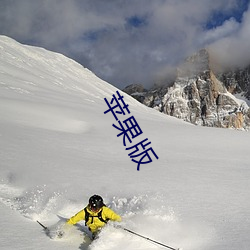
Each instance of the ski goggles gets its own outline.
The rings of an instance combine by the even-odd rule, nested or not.
[[[96,207],[98,206],[95,206],[91,205],[93,206],[90,205],[89,207],[91,211],[96,212],[100,210],[102,208]]]

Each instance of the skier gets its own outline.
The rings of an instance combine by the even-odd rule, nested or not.
[[[109,208],[105,206],[105,205],[101,196],[97,195],[94,195],[89,198],[89,203],[86,207],[70,218],[67,222],[67,224],[71,225],[75,224],[81,220],[85,220],[85,224],[89,229],[92,233],[92,238],[94,239],[97,235],[101,228],[105,226],[105,225],[109,220],[121,222],[121,217]]]

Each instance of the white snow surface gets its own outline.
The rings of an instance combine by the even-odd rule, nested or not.
[[[133,114],[144,133],[134,139],[132,145],[147,137],[159,159],[152,157],[153,162],[140,166],[140,171],[136,171],[136,163],[132,162],[122,142],[122,137],[117,137],[118,131],[112,125],[117,123],[111,112],[104,114],[108,107],[103,98],[110,100],[117,89],[100,79],[87,69],[62,55],[39,48],[22,45],[7,37],[0,35],[0,204],[1,220],[0,249],[41,249],[138,250],[164,249],[164,247],[116,228],[110,223],[103,229],[98,239],[91,243],[84,233],[86,229],[83,222],[66,230],[64,238],[49,238],[35,220],[40,221],[53,230],[56,226],[65,224],[58,216],[69,218],[85,206],[90,196],[94,194],[102,195],[106,204],[123,217],[122,226],[142,235],[172,247],[187,250],[250,250],[250,159],[249,152],[250,132],[194,126],[163,114],[142,105],[121,91],[131,113],[120,117],[121,121]]]

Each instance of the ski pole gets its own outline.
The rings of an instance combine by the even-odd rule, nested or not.
[[[145,239],[152,242],[167,248],[173,250],[181,250],[178,248],[174,248],[166,245],[157,241],[156,241],[144,236],[130,230],[125,228],[121,228],[124,230],[130,233]]]
[[[42,224],[42,223],[37,220],[37,223],[43,227],[45,229],[43,230],[48,230],[48,228]]]

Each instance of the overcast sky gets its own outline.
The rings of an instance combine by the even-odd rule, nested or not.
[[[50,50],[60,52],[74,59],[92,71],[101,78],[120,88],[132,83],[141,83],[147,86],[166,77],[168,71],[185,58],[201,48],[210,46],[217,55],[224,63],[250,63],[250,15],[249,0],[0,0],[0,34],[9,36],[22,43],[44,47]]]

